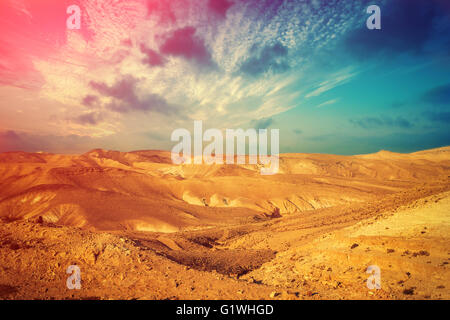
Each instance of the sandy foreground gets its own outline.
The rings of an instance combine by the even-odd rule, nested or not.
[[[81,155],[66,155],[15,153],[0,153],[0,299],[450,299],[450,146],[411,154],[398,154],[385,151],[370,155],[348,156],[293,154],[281,155],[279,175],[261,177],[258,167],[249,165],[172,166],[168,153],[160,151],[141,151],[129,153],[97,150]],[[81,270],[82,286],[80,290],[69,290],[66,285],[67,267],[76,264]],[[366,268],[376,265],[380,271],[380,289],[368,289]]]

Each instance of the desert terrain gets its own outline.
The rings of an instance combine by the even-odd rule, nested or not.
[[[279,174],[268,176],[260,175],[259,165],[172,165],[169,151],[118,152],[98,149],[79,155],[14,152],[0,153],[0,299],[353,299],[450,299],[450,146],[407,154],[384,151],[366,155],[344,156],[320,154],[281,154]],[[81,270],[82,287],[78,290],[68,290],[66,268],[76,264]],[[369,289],[366,285],[369,265],[377,265],[381,271],[381,289]]]

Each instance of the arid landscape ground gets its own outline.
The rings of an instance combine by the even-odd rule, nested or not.
[[[80,155],[14,152],[0,153],[0,299],[450,299],[450,146],[408,154],[385,151],[367,155],[345,156],[318,154],[281,154],[279,174],[263,177],[257,165],[172,165],[169,152],[159,151],[124,152],[96,150]],[[83,284],[81,290],[68,290],[66,268],[71,265],[79,265]],[[368,289],[366,268],[375,264],[381,269],[381,289]]]

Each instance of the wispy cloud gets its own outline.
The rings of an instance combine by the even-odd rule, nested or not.
[[[142,97],[138,97],[136,86],[139,80],[131,76],[125,76],[110,86],[102,82],[91,81],[90,84],[91,88],[101,95],[112,98],[112,101],[106,104],[107,108],[113,111],[121,113],[127,113],[133,111],[154,111],[166,114],[173,112],[175,110],[175,106],[168,104],[166,100],[157,94],[151,93],[147,93]]]
[[[266,72],[270,71],[274,73],[279,73],[287,71],[289,69],[289,65],[287,59],[287,48],[277,42],[276,44],[270,46],[266,46],[262,48],[258,48],[257,46],[253,46],[250,51],[251,51],[251,57],[242,64],[240,68],[240,71],[248,75],[254,76],[258,76]]]
[[[450,105],[450,84],[446,84],[434,88],[428,91],[422,95],[422,101],[438,106],[442,106],[449,107]]]
[[[272,118],[263,118],[263,119],[251,121],[253,122],[251,124],[253,128],[258,129],[265,129],[272,125],[274,121]]]
[[[414,125],[410,121],[400,116],[393,118],[386,116],[381,116],[379,117],[368,117],[357,119],[351,119],[349,120],[352,124],[360,127],[366,129],[373,129],[387,127],[410,128]]]
[[[322,82],[317,85],[314,90],[305,95],[306,98],[316,97],[341,85],[349,81],[359,73],[357,71],[353,71],[349,69],[345,69],[335,74],[328,76],[331,78]]]
[[[126,149],[135,140],[139,140],[139,146],[151,148],[154,141],[138,131],[151,128],[162,139],[161,144],[168,148],[171,144],[167,131],[170,126],[187,126],[194,118],[208,121],[208,126],[221,128],[251,125],[263,128],[271,125],[288,126],[293,116],[320,122],[311,116],[312,110],[302,109],[302,105],[323,108],[320,113],[334,112],[327,107],[337,103],[346,112],[353,102],[346,94],[346,86],[357,81],[362,90],[373,91],[373,83],[369,84],[361,75],[372,64],[384,71],[386,83],[393,80],[392,75],[399,75],[380,58],[367,61],[366,57],[378,58],[378,48],[386,54],[408,53],[417,56],[426,51],[449,56],[445,45],[437,41],[448,29],[446,13],[435,4],[445,2],[411,0],[411,15],[401,7],[400,22],[393,21],[389,10],[383,10],[383,33],[365,35],[366,1],[355,0],[331,1],[211,0],[157,0],[101,1],[79,0],[83,16],[82,31],[65,29],[64,1],[54,0],[42,1],[22,0],[18,2],[0,1],[0,26],[3,31],[0,36],[0,93],[7,92],[0,102],[0,128],[45,132],[50,136],[86,136],[119,137],[114,142]],[[436,123],[447,117],[442,107],[448,105],[448,86],[442,86],[443,76],[433,78],[430,66],[430,86],[436,87],[414,101],[430,109],[425,118]],[[358,128],[413,128],[409,113],[399,117],[378,117],[356,118],[349,124],[343,114],[341,120],[347,123],[347,130]],[[388,101],[410,101],[404,96],[397,96],[397,90],[387,90]],[[397,11],[402,0],[380,2]],[[409,105],[398,109],[398,113],[408,112]],[[409,27],[412,20],[424,26]],[[46,139],[36,139],[34,143],[49,143]],[[412,58],[411,65],[424,64]],[[305,132],[315,134],[313,128],[305,128]],[[324,130],[319,125],[315,131]],[[62,143],[65,139],[54,139]],[[372,108],[369,103],[364,108]]]
[[[234,5],[234,1],[224,0],[208,0],[208,7],[213,13],[217,14],[220,18],[225,18],[228,10]]]
[[[339,98],[334,99],[330,100],[329,100],[322,103],[316,106],[318,108],[319,108],[330,105],[337,103],[339,100]]]
[[[89,112],[80,115],[74,118],[68,119],[70,120],[83,125],[95,125],[99,123],[99,122],[103,120],[103,115],[98,112]]]
[[[426,111],[425,113],[424,111],[424,116],[428,119],[432,121],[437,123],[450,124],[450,112],[448,111]]]

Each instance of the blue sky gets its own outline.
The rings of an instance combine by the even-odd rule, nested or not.
[[[30,0],[12,0],[1,4],[2,25],[0,64],[0,151],[83,152],[93,148],[115,149],[125,151],[141,149],[171,149],[170,133],[177,128],[192,128],[194,120],[202,120],[207,128],[274,128],[280,130],[280,151],[352,154],[375,152],[382,149],[400,152],[408,152],[450,144],[450,2],[442,0],[331,1],[309,0],[286,1],[194,0],[75,1],[82,10],[82,30],[66,30],[65,1],[46,0],[37,5]],[[368,30],[366,7],[376,3],[381,9],[381,30]]]

